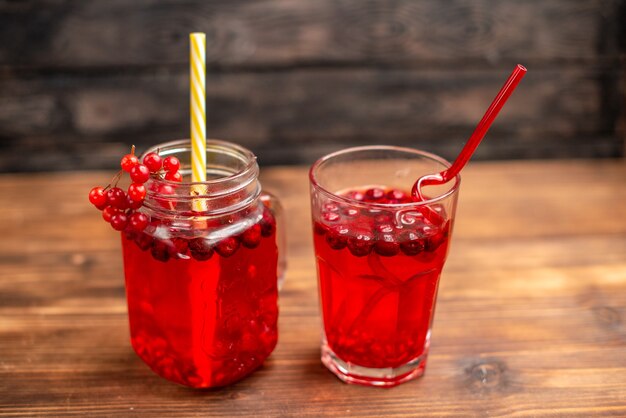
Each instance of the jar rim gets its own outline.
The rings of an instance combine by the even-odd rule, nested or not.
[[[387,145],[370,145],[342,149],[319,158],[311,167],[309,171],[309,177],[311,185],[333,200],[338,200],[353,205],[379,208],[380,209],[391,209],[406,208],[420,206],[428,206],[442,201],[457,192],[460,186],[461,178],[460,173],[455,177],[453,186],[444,193],[426,200],[416,202],[402,203],[387,203],[365,202],[360,201],[341,195],[339,195],[329,190],[321,184],[316,176],[317,170],[326,163],[336,158],[348,154],[366,151],[395,151],[415,156],[434,161],[440,164],[446,169],[450,167],[451,163],[445,159],[437,155],[424,151],[411,148]]]
[[[234,143],[217,139],[206,139],[206,149],[213,148],[217,150],[222,150],[233,151],[239,156],[242,161],[246,160],[246,165],[241,169],[229,175],[201,182],[179,182],[163,179],[157,180],[162,183],[179,186],[210,185],[217,185],[224,182],[233,181],[248,174],[257,164],[257,158],[251,150]],[[153,146],[146,150],[140,157],[140,162],[148,154],[152,152],[158,153],[161,157],[180,152],[186,149],[192,150],[191,139],[178,139]]]
[[[145,210],[165,216],[189,217],[221,215],[242,210],[256,200],[261,192],[261,186],[258,180],[259,170],[255,155],[249,150],[236,144],[221,140],[209,139],[207,143],[207,174],[211,175],[209,180],[202,182],[178,182],[167,180],[159,176],[152,176],[146,184],[147,193],[144,202]],[[157,152],[163,158],[170,156],[178,156],[181,160],[181,164],[188,173],[190,169],[192,143],[187,138],[154,145],[141,155],[141,160],[150,152]]]

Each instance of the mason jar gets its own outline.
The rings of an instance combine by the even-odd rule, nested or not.
[[[203,388],[221,386],[237,381],[259,368],[277,344],[278,290],[284,271],[284,245],[280,205],[273,196],[263,191],[258,178],[259,168],[253,153],[245,148],[225,141],[209,140],[206,147],[207,181],[199,183],[169,181],[155,175],[146,183],[147,195],[141,210],[150,218],[149,226],[141,233],[128,232],[122,233],[122,243],[126,290],[132,347],[142,360],[157,374],[169,380],[192,387]],[[157,152],[161,157],[174,156],[180,160],[183,179],[189,178],[191,170],[191,143],[188,139],[156,145],[145,153]]]

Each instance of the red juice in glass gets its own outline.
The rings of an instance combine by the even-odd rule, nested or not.
[[[322,357],[324,364],[344,381],[377,386],[393,386],[421,375],[425,368],[440,276],[447,255],[456,200],[456,186],[444,192],[442,198],[420,203],[413,202],[409,195],[410,180],[419,175],[404,173],[406,165],[413,171],[431,169],[444,162],[430,155],[391,147],[362,147],[356,152],[346,150],[320,160],[311,170],[313,230],[324,330]],[[373,179],[388,180],[393,187],[384,184],[355,186],[350,182],[367,180],[369,175]],[[396,178],[399,171],[407,180],[404,184]],[[385,155],[384,160],[376,162],[377,154]],[[384,177],[387,170],[393,175]]]
[[[250,152],[233,144],[210,140],[207,145],[207,160],[233,172],[216,172],[207,164],[209,172],[205,197],[191,197],[191,184],[175,184],[154,178],[147,183],[149,191],[142,211],[150,216],[151,223],[143,232],[125,231],[122,235],[126,288],[132,347],[150,368],[164,378],[192,387],[210,387],[223,386],[243,378],[259,367],[275,348],[277,341],[279,252],[274,211],[276,200],[262,194],[257,180],[258,168]],[[189,143],[176,143],[160,145],[161,155],[178,152],[184,165],[188,163],[181,148]],[[197,213],[198,201],[202,201],[203,212]]]

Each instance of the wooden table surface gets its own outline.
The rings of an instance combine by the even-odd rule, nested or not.
[[[0,175],[0,384],[0,415],[27,416],[42,414],[69,416],[197,416],[220,415],[295,416],[422,415],[475,416],[626,416],[626,165],[624,161],[471,163],[465,172],[450,255],[442,277],[428,368],[423,378],[389,390],[341,384],[319,361],[320,322],[309,220],[306,168],[269,168],[263,170],[264,187],[279,194],[287,210],[289,233],[289,269],[281,297],[280,344],[261,370],[241,382],[219,390],[194,390],[173,384],[153,374],[130,349],[119,238],[86,201],[90,186],[108,181],[110,173]]]

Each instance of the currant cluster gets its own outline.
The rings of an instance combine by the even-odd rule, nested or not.
[[[322,205],[321,219],[313,224],[315,235],[323,236],[327,245],[334,250],[348,249],[352,255],[359,257],[366,256],[373,251],[382,256],[390,257],[402,253],[408,256],[415,256],[423,252],[434,252],[449,236],[449,222],[445,221],[445,212],[443,206],[426,207],[425,212],[413,211],[402,214],[399,220],[393,210],[384,210],[376,208],[360,208],[355,205],[342,205],[332,202],[328,202]],[[376,203],[395,204],[412,202],[410,195],[400,190],[394,189],[371,188],[364,191],[352,190],[342,195],[351,199],[366,203]]]
[[[149,217],[145,214],[136,210],[142,207],[147,193],[145,185],[152,175],[176,182],[182,182],[183,178],[179,171],[180,167],[180,162],[176,157],[170,156],[162,159],[159,154],[154,152],[147,154],[141,163],[135,153],[135,147],[133,146],[130,153],[123,156],[120,163],[121,169],[114,177],[111,183],[105,187],[93,187],[89,193],[89,200],[97,209],[101,210],[103,219],[111,225],[117,231],[129,230],[139,232],[143,231],[150,223]],[[117,186],[120,179],[124,172],[128,173],[132,182],[126,192]]]

